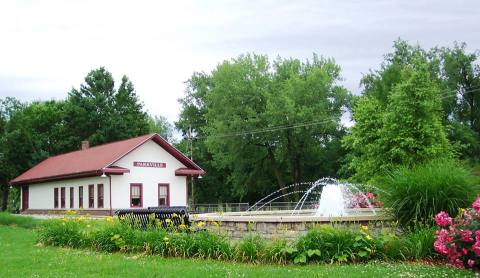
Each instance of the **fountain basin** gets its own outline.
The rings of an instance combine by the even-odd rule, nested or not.
[[[392,220],[383,209],[376,209],[374,214],[370,208],[360,209],[345,209],[343,216],[320,216],[315,214],[317,210],[285,211],[262,211],[242,212],[220,213],[208,213],[204,214],[190,215],[190,219],[195,223],[204,222],[207,229],[217,231],[225,234],[232,238],[241,238],[246,234],[250,232],[255,232],[266,238],[295,238],[305,233],[312,227],[319,224],[348,227],[355,229],[359,228],[360,224],[367,225],[373,229],[390,228]]]

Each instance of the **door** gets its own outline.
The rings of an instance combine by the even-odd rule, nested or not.
[[[24,210],[28,209],[29,197],[29,190],[28,186],[22,186],[22,211],[26,211]]]

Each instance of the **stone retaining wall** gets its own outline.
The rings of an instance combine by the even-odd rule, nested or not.
[[[298,217],[298,220],[292,219],[284,219],[280,218],[281,221],[277,221],[279,217],[263,218],[250,217],[250,222],[244,217],[235,220],[235,217],[227,216],[219,216],[215,217],[210,213],[205,215],[193,215],[191,218],[192,222],[197,225],[201,222],[200,226],[203,226],[207,229],[225,234],[234,239],[239,239],[244,237],[247,233],[252,232],[256,233],[267,239],[281,238],[292,239],[296,238],[301,235],[306,233],[309,229],[316,225],[331,225],[335,227],[346,227],[354,229],[359,229],[361,225],[368,225],[370,229],[374,232],[384,229],[392,230],[393,224],[390,218],[381,216],[376,216],[377,219],[359,220],[354,220],[350,219],[346,221],[317,221],[314,219],[310,219],[303,217]]]

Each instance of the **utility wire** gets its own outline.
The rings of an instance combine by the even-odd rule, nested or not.
[[[190,135],[189,139],[194,139],[219,138],[224,138],[249,135],[265,133],[297,128],[310,126],[317,125],[324,123],[333,122],[332,118],[327,120],[310,122],[298,123],[299,124],[282,125],[246,131],[237,132],[221,134],[217,135],[205,136],[198,136],[194,137]],[[447,95],[445,93],[457,93],[458,89],[455,90],[445,91],[440,94],[445,95],[441,97],[440,96],[440,100],[450,97],[455,96],[457,94]],[[480,92],[480,86],[475,86],[474,89],[467,90],[462,92],[462,94],[474,92]]]
[[[253,134],[263,133],[276,131],[289,129],[309,126],[316,125],[324,123],[332,122],[333,120],[329,119],[327,120],[301,123],[297,124],[286,125],[276,126],[259,129],[247,131],[230,133],[217,135],[207,136],[203,136],[193,137],[194,139],[215,138],[221,138],[237,136]]]

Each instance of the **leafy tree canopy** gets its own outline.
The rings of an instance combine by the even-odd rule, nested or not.
[[[212,168],[221,170],[225,176],[225,181],[234,196],[242,197],[249,200],[253,200],[274,189],[288,184],[310,180],[323,176],[334,176],[338,167],[340,148],[339,139],[343,132],[340,121],[343,109],[348,105],[349,95],[346,89],[339,85],[340,77],[340,67],[332,60],[319,57],[315,55],[311,61],[303,62],[296,59],[277,59],[272,64],[266,56],[247,54],[221,64],[210,74],[195,74],[189,82],[190,89],[194,87],[181,102],[184,108],[181,119],[177,124],[186,135],[191,127],[192,132],[200,136],[202,140],[196,140],[194,144],[205,144],[204,155],[212,158]],[[197,118],[197,123],[188,119]]]

